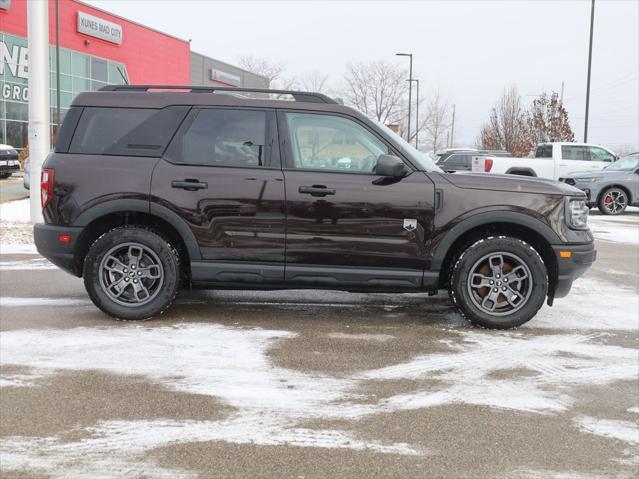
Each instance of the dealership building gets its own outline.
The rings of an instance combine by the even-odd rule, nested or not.
[[[237,67],[191,51],[190,42],[115,15],[76,0],[59,0],[59,12],[60,114],[63,118],[75,95],[84,91],[94,91],[108,84],[168,84],[263,88],[267,86],[267,79]],[[0,0],[0,142],[22,149],[28,142],[28,75],[39,72],[28,72],[27,15],[27,0]],[[55,1],[49,0],[49,63],[52,134],[56,127],[57,94],[56,89],[56,44]]]

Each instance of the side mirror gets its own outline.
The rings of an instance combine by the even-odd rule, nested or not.
[[[402,160],[396,156],[383,154],[378,157],[374,173],[380,176],[394,178],[402,178],[407,175],[408,169]]]

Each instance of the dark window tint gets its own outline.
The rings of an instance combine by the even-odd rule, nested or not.
[[[537,147],[537,149],[535,155],[536,158],[551,158],[552,156],[552,145],[541,145]]]
[[[582,146],[570,146],[566,145],[561,147],[562,149],[562,160],[569,160],[588,161],[590,160],[590,156],[586,147]]]
[[[173,143],[167,155],[171,161],[188,164],[212,166],[257,167],[265,166],[266,112],[262,111],[211,109],[201,109],[196,115],[192,123],[184,134]]]
[[[175,106],[162,109],[106,108],[90,107],[84,108],[69,149],[69,153],[95,154],[133,156],[148,156],[157,157],[161,156],[169,141],[190,107],[183,106]]]
[[[456,154],[458,155],[452,155],[447,158],[445,165],[445,169],[453,170],[456,169],[466,168],[470,166],[470,155],[462,155]]]

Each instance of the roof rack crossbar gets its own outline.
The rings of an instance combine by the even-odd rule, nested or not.
[[[175,85],[108,85],[101,88],[99,91],[138,91],[161,90],[188,90],[192,92],[211,93],[219,92],[240,93],[257,93],[283,95],[291,95],[295,101],[301,102],[337,104],[335,100],[321,93],[271,89],[250,88],[242,87],[219,87],[197,86]]]

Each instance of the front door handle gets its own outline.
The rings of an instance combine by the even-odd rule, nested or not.
[[[323,185],[315,185],[311,186],[300,186],[298,190],[300,194],[308,194],[319,197],[330,195],[335,195],[336,191],[335,189],[329,188]]]
[[[208,182],[201,182],[196,179],[186,179],[184,180],[175,180],[171,182],[171,186],[174,188],[184,189],[188,191],[195,191],[200,189],[204,189],[208,188]]]

